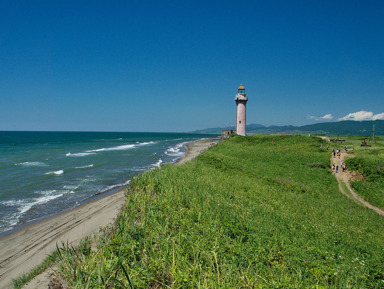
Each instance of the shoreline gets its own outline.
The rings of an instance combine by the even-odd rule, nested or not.
[[[210,139],[204,139],[200,140],[189,142],[184,145],[185,151],[186,149],[185,155],[176,162],[174,163],[177,165],[183,164],[194,159],[200,154],[218,143],[218,140]]]
[[[0,237],[0,288],[12,288],[12,280],[15,279],[28,272],[43,261],[46,257],[56,249],[56,244],[60,245],[61,242],[75,245],[84,238],[98,232],[102,228],[114,223],[124,204],[126,199],[124,193],[125,187],[113,193],[102,196],[73,208],[52,216],[25,225]],[[204,139],[186,143],[184,147],[186,151],[183,157],[174,163],[177,165],[185,163],[197,157],[198,155],[218,142],[211,139]]]

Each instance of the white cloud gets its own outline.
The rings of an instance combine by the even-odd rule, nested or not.
[[[308,114],[307,119],[320,120],[332,120],[333,118],[332,114],[327,114],[321,117],[317,117],[309,115]]]
[[[351,113],[345,116],[338,119],[339,121],[348,120],[358,121],[375,120],[384,120],[384,113],[382,113],[374,115],[374,113],[373,112],[363,111],[358,111],[360,112]]]
[[[323,116],[318,119],[327,120],[332,120],[333,118],[332,114],[327,114]]]
[[[384,111],[383,113],[377,114],[373,116],[372,120],[384,120]]]

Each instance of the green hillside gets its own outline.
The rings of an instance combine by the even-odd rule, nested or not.
[[[370,210],[363,208],[340,193],[337,182],[329,168],[330,151],[320,149],[321,139],[307,136],[255,136],[245,137],[234,136],[200,155],[196,160],[181,166],[166,166],[143,174],[134,178],[127,194],[126,205],[110,234],[107,230],[94,246],[85,244],[79,249],[61,249],[62,265],[58,271],[71,288],[155,288],[384,288],[384,241],[383,218]]]
[[[341,135],[370,135],[374,124],[375,126],[375,131],[376,135],[384,135],[384,120],[378,120],[374,121],[347,121],[331,122],[312,124],[313,125],[295,126],[290,125],[284,126],[271,126],[267,127],[259,124],[253,124],[247,125],[247,133],[270,134],[282,133],[287,134],[308,134]],[[224,129],[229,129],[227,128],[213,128],[209,129],[195,131],[198,133],[220,133]]]

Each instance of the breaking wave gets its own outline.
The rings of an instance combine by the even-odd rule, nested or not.
[[[66,156],[75,157],[81,157],[96,154],[92,152],[74,153],[70,153],[69,151],[66,155]]]
[[[61,175],[65,172],[63,170],[59,170],[57,171],[53,171],[45,173],[45,175],[58,175],[56,176]]]
[[[91,164],[89,165],[82,166],[78,167],[75,167],[75,169],[82,169],[91,168],[95,165]]]
[[[173,147],[169,147],[166,151],[165,154],[172,157],[179,157],[177,158],[184,156],[185,153],[181,150],[182,148],[187,142],[182,142],[184,143],[180,143]]]
[[[152,165],[154,169],[155,168],[160,167],[163,162],[162,158],[161,160],[160,158],[156,163]]]
[[[123,187],[129,184],[130,182],[130,180],[127,180],[126,182],[114,185],[109,186],[104,188],[100,191],[100,193],[104,193],[111,190],[121,187]]]
[[[43,162],[21,162],[23,163],[18,163],[14,165],[19,165],[28,167],[33,166],[46,166],[48,165]]]
[[[130,144],[128,145],[123,145],[115,147],[107,148],[103,148],[87,151],[88,152],[96,152],[111,151],[124,150],[131,149],[137,146],[135,145]]]
[[[153,141],[149,141],[151,142],[145,142],[133,144],[130,144],[122,145],[114,147],[104,148],[90,150],[84,151],[86,152],[74,153],[69,152],[65,155],[67,156],[76,157],[81,157],[91,155],[100,152],[112,151],[127,150],[132,149],[138,146],[143,146],[152,144],[156,143]]]
[[[4,201],[0,202],[1,205],[7,207],[16,207],[18,211],[7,218],[8,227],[9,229],[17,225],[19,221],[21,216],[30,210],[39,205],[41,205],[53,200],[61,197],[65,195],[76,193],[71,190],[59,190],[61,191],[53,190],[48,190],[44,191],[40,191],[36,192],[38,196],[34,198],[29,199],[17,200],[12,200]]]

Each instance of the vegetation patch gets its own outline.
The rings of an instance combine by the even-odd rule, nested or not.
[[[384,150],[381,142],[379,138],[379,141],[371,147],[365,148],[360,148],[355,151],[356,156],[353,158],[347,158],[346,163],[349,169],[357,172],[363,175],[364,179],[351,181],[351,185],[357,194],[370,203],[384,210]]]
[[[13,285],[15,289],[17,289],[21,288],[30,281],[37,276],[42,273],[56,262],[58,258],[59,253],[55,251],[47,257],[40,265],[34,268],[29,272],[14,280],[13,281]]]

